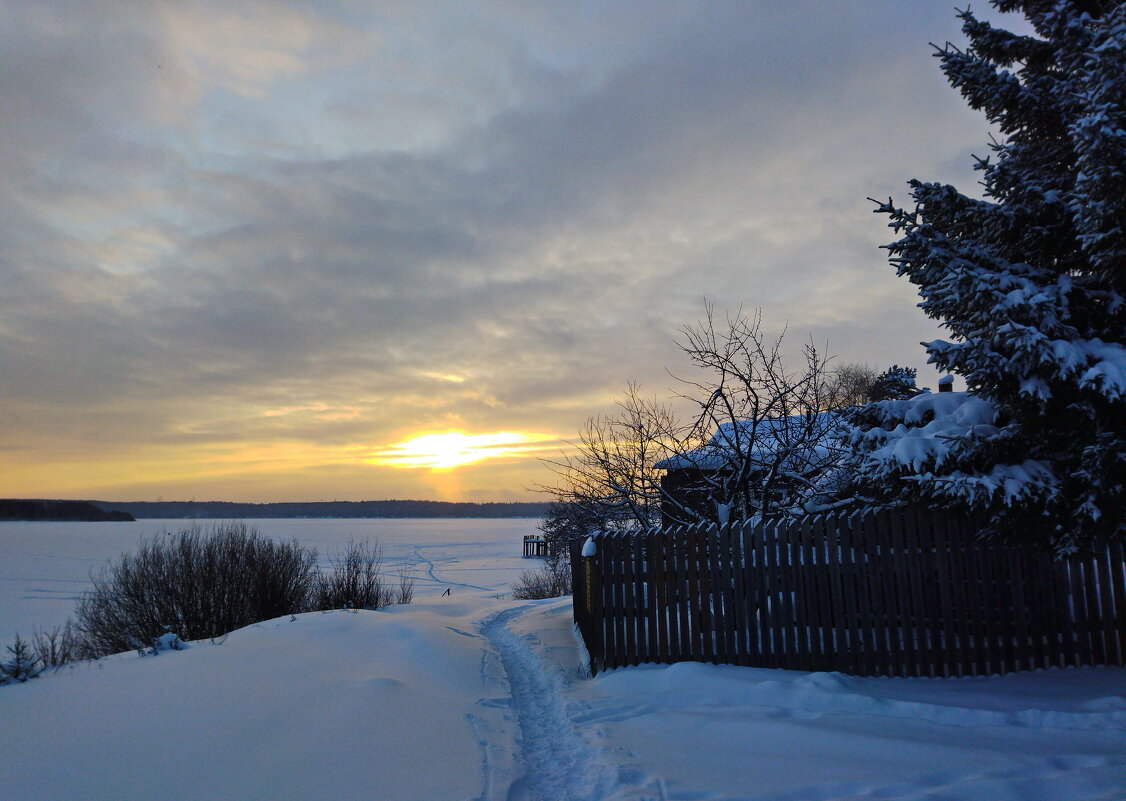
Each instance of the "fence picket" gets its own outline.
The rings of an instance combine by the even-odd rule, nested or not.
[[[1015,615],[1016,641],[1014,666],[1016,670],[1032,670],[1037,667],[1036,652],[1033,643],[1033,629],[1031,625],[1029,608],[1031,599],[1026,596],[1026,587],[1029,583],[1030,575],[1025,553],[1025,549],[1009,548],[1010,560],[1013,567],[1011,586]]]
[[[938,592],[938,605],[940,620],[935,622],[936,629],[941,626],[939,646],[936,652],[940,674],[944,677],[963,675],[960,662],[957,658],[957,636],[956,623],[960,606],[956,601],[952,566],[955,556],[949,545],[946,519],[934,515],[932,519],[934,538],[935,570],[934,577]]]
[[[706,546],[705,558],[708,566],[707,570],[709,590],[706,600],[709,612],[711,634],[708,651],[711,663],[724,664],[727,659],[724,615],[720,565],[722,557],[719,552],[719,530],[715,527],[709,527],[705,533],[704,541]]]
[[[734,537],[730,526],[724,525],[717,533],[718,552],[716,558],[719,568],[718,574],[720,583],[719,596],[722,605],[723,623],[720,629],[724,644],[724,664],[738,664],[738,654],[736,636],[737,630],[733,564],[735,557]]]
[[[785,632],[785,609],[784,596],[788,589],[785,579],[780,550],[780,522],[775,520],[767,524],[767,548],[768,558],[767,569],[770,580],[769,588],[770,624],[772,647],[776,656],[776,665],[781,668],[790,668]]]
[[[675,590],[675,605],[670,611],[676,631],[675,638],[670,640],[671,661],[683,661],[687,652],[687,639],[686,614],[684,606],[684,600],[686,589],[686,576],[684,568],[686,553],[683,528],[677,528],[670,542],[672,549],[670,556],[670,586]]]
[[[651,536],[645,540],[645,587],[647,604],[646,613],[647,639],[646,652],[646,662],[658,663],[662,661],[660,654],[661,630],[661,620],[664,607],[659,601],[659,570],[657,555],[660,549],[657,544],[660,539],[660,532],[651,532]]]
[[[933,677],[942,676],[941,633],[941,608],[936,576],[937,567],[933,517],[929,510],[916,507],[908,512],[914,534],[908,537],[911,547],[912,575],[914,581],[918,581],[919,618],[918,626],[925,662],[925,674]]]
[[[743,541],[743,551],[747,560],[747,596],[748,606],[747,615],[749,664],[765,666],[766,662],[766,650],[763,644],[762,621],[760,610],[763,587],[763,572],[761,568],[761,560],[758,550],[758,544],[761,539],[761,518],[744,524],[742,537]]]
[[[743,523],[728,527],[731,545],[731,554],[733,605],[732,621],[734,634],[735,664],[742,665],[750,665],[751,651],[749,639],[749,627],[747,618],[750,607],[750,601],[747,591],[747,578],[751,567],[746,557],[744,532],[747,524]]]
[[[1113,664],[1126,664],[1126,543],[1119,541],[1110,544],[1107,550],[1107,564],[1110,577],[1107,586],[1111,592],[1110,603],[1113,615],[1108,620],[1108,626],[1112,620],[1117,648]]]
[[[626,628],[626,643],[625,664],[636,666],[639,662],[641,645],[644,641],[642,622],[642,600],[640,596],[640,584],[637,573],[637,557],[636,552],[641,536],[628,536],[624,541],[624,597],[626,604],[625,616]]]
[[[1065,667],[1067,663],[1063,645],[1066,640],[1065,633],[1067,629],[1066,598],[1065,585],[1061,585],[1061,578],[1057,561],[1047,554],[1042,554],[1040,558],[1041,570],[1043,574],[1043,583],[1039,585],[1042,602],[1040,606],[1043,614],[1046,649],[1046,667]]]
[[[696,545],[696,528],[688,528],[685,532],[685,628],[688,647],[685,653],[685,659],[698,660],[700,650],[699,591],[699,580],[698,557]]]
[[[1093,555],[1084,559],[1086,580],[1084,588],[1087,607],[1091,613],[1089,619],[1091,634],[1093,664],[1106,664],[1108,653],[1102,622],[1102,600],[1100,590],[1100,580],[1099,561],[1097,555]]]
[[[779,624],[786,669],[798,669],[800,663],[799,652],[796,642],[796,608],[794,579],[795,573],[793,549],[787,526],[780,521],[776,527],[776,557],[778,561],[778,576],[777,595],[779,606]]]
[[[856,514],[841,519],[841,524],[848,533],[848,558],[849,574],[846,583],[846,595],[852,605],[851,624],[849,628],[849,637],[851,641],[852,665],[858,675],[869,674],[872,669],[869,664],[872,654],[869,637],[872,632],[872,614],[868,600],[868,583],[864,578],[867,565],[867,552],[864,527]]]
[[[676,586],[675,554],[677,553],[676,539],[673,531],[666,531],[661,539],[663,546],[660,561],[663,571],[663,596],[665,604],[664,625],[663,631],[667,631],[667,636],[662,645],[662,662],[673,663],[679,653],[678,592]]]
[[[844,672],[852,672],[853,651],[850,640],[851,630],[850,618],[852,611],[848,602],[847,573],[847,543],[844,525],[836,525],[830,520],[826,520],[825,530],[827,539],[827,564],[831,565],[831,586],[834,622],[835,661],[843,667]]]
[[[964,589],[966,597],[966,619],[968,623],[968,644],[963,652],[967,661],[973,663],[968,672],[977,675],[987,675],[1004,672],[1003,651],[997,651],[1002,642],[999,632],[1005,618],[1011,615],[1003,607],[1003,584],[987,566],[983,567],[980,560],[967,557]],[[972,546],[973,540],[970,531],[976,528],[973,521],[959,520],[959,547],[966,548]],[[976,614],[973,610],[990,610],[991,614]]]
[[[645,636],[644,629],[644,607],[642,595],[642,583],[638,574],[638,556],[637,551],[642,536],[629,536],[625,543],[626,548],[625,553],[627,577],[626,585],[627,591],[625,597],[628,605],[627,614],[627,664],[636,666],[640,663]]]
[[[1112,548],[1108,546],[1097,553],[1098,572],[1101,601],[1099,614],[1103,624],[1104,650],[1107,665],[1122,661],[1122,643],[1115,625],[1115,589],[1120,594],[1123,588],[1122,583],[1117,585],[1113,571]],[[1117,602],[1122,603],[1121,594]]]
[[[951,579],[955,605],[952,611],[957,639],[957,672],[959,676],[974,675],[973,662],[973,639],[975,631],[972,621],[974,612],[967,589],[970,571],[968,564],[970,553],[966,547],[966,539],[963,531],[964,521],[957,518],[946,518],[947,541],[950,553]]]
[[[835,615],[839,610],[834,609],[832,593],[832,569],[827,560],[829,544],[826,532],[830,522],[826,516],[814,516],[809,520],[812,540],[813,573],[815,578],[819,620],[818,633],[820,657],[818,670],[830,671],[833,664],[839,664],[834,639]]]
[[[1069,598],[1069,605],[1072,612],[1073,652],[1073,661],[1076,666],[1090,665],[1090,655],[1089,639],[1085,629],[1086,613],[1082,591],[1082,572],[1080,566],[1077,562],[1070,562],[1068,566]]]
[[[597,555],[585,561],[585,566],[590,572],[590,579],[591,592],[589,596],[591,602],[587,624],[593,636],[593,641],[587,640],[586,643],[591,662],[592,674],[606,668],[605,662],[606,644],[604,628],[607,618],[603,601],[604,583],[601,566],[602,562],[601,555]],[[601,545],[600,537],[597,545]]]
[[[761,622],[758,615],[759,598],[761,591],[761,581],[757,569],[757,561],[756,545],[760,520],[752,520],[744,523],[740,536],[741,540],[743,557],[746,561],[745,588],[747,607],[745,614],[745,621],[747,633],[748,665],[764,665],[761,643]]]
[[[616,640],[615,631],[617,625],[618,615],[614,600],[614,595],[618,582],[615,568],[614,537],[608,533],[603,536],[599,546],[599,553],[602,571],[602,607],[605,615],[604,634],[604,655],[607,668],[618,667],[614,661]]]
[[[645,539],[645,535],[639,535],[632,538],[631,558],[632,564],[634,592],[636,605],[634,612],[634,621],[636,641],[632,653],[634,665],[649,661],[648,635],[648,583],[646,579],[644,557],[642,551]]]
[[[712,583],[708,552],[709,540],[709,529],[705,526],[699,526],[695,534],[697,569],[699,588],[696,595],[698,600],[697,611],[700,622],[700,636],[698,640],[699,650],[698,654],[700,661],[713,661],[715,652],[714,641],[714,617],[712,607]]]
[[[783,546],[786,554],[788,591],[784,594],[786,599],[788,648],[791,654],[791,665],[796,669],[808,669],[808,647],[802,611],[805,603],[803,581],[804,574],[801,559],[801,551],[800,532],[787,525],[783,530]]]
[[[612,546],[611,555],[613,567],[614,585],[613,590],[614,638],[613,660],[615,667],[625,666],[626,662],[626,604],[624,596],[626,588],[623,534],[615,534],[611,539]]]
[[[1019,669],[1020,661],[1018,616],[1017,601],[1014,585],[1018,578],[1015,561],[1010,549],[1002,547],[997,550],[997,559],[985,563],[977,562],[979,568],[986,579],[986,599],[992,594],[998,600],[993,602],[1001,612],[991,621],[987,621],[989,630],[994,634],[987,638],[987,645],[993,652],[999,667],[991,672],[1004,674]]]
[[[795,573],[799,601],[796,607],[797,640],[799,657],[797,667],[803,670],[820,670],[819,660],[820,650],[818,642],[820,635],[818,628],[819,612],[814,571],[810,522],[808,518],[800,521],[795,528],[791,529],[797,563]]]

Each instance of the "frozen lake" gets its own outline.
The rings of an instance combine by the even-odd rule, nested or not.
[[[537,519],[457,519],[381,518],[377,519],[265,519],[245,521],[266,535],[281,540],[295,540],[317,549],[321,566],[327,566],[329,555],[344,548],[350,539],[379,541],[384,553],[384,571],[393,582],[402,569],[416,578],[416,598],[439,594],[450,588],[451,594],[495,595],[507,591],[520,572],[536,565],[521,557],[523,535],[536,533]],[[125,552],[134,551],[142,538],[178,531],[193,522],[188,520],[143,520],[131,523],[37,522],[0,522],[0,645],[10,642],[16,632],[25,635],[63,623],[90,584],[89,574]],[[199,521],[205,529],[217,521]]]

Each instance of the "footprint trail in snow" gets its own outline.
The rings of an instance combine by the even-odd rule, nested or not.
[[[496,614],[482,623],[481,632],[496,649],[507,675],[512,701],[512,708],[520,728],[520,745],[523,764],[523,774],[514,781],[508,794],[508,801],[600,801],[622,796],[617,792],[628,789],[618,785],[618,771],[604,760],[599,750],[586,741],[573,722],[563,691],[563,679],[543,662],[525,639],[508,628],[507,623],[530,607],[521,607]]]

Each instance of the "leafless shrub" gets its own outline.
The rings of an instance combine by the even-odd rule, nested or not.
[[[45,631],[36,631],[31,638],[31,646],[43,667],[57,670],[69,663],[82,659],[83,649],[80,635],[70,619],[64,624]]]
[[[258,621],[305,610],[317,577],[316,551],[293,542],[284,544],[269,539],[239,521],[217,525],[205,534],[198,525],[143,541],[137,553],[124,555],[91,578],[94,586],[77,606],[77,627],[85,656],[92,657],[146,647],[154,638],[169,630],[185,640],[212,638]]]
[[[409,604],[413,599],[415,587],[415,577],[409,573],[404,569],[399,574],[399,588],[396,603],[401,604]]]
[[[315,610],[342,609],[378,609],[395,602],[395,595],[391,588],[383,582],[380,572],[382,565],[382,552],[378,543],[373,545],[366,540],[358,542],[353,539],[342,553],[335,554],[329,559],[333,571],[319,576],[313,604]]]
[[[539,570],[522,572],[513,587],[512,597],[519,600],[536,600],[570,595],[572,591],[570,564],[563,558],[552,558]]]

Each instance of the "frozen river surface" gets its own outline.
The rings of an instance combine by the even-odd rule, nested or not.
[[[537,519],[456,519],[382,518],[378,519],[266,519],[245,521],[266,535],[281,540],[294,540],[317,549],[321,566],[327,566],[330,555],[343,549],[351,539],[379,541],[384,555],[383,569],[393,583],[402,569],[416,578],[416,597],[421,599],[450,590],[451,594],[504,594],[521,571],[533,565],[521,558],[523,535],[536,533]],[[132,523],[30,522],[0,522],[0,643],[10,642],[16,632],[25,635],[63,623],[90,584],[90,574],[123,553],[135,550],[143,538],[174,532],[193,524],[187,520],[141,520]],[[200,521],[205,530],[216,521]]]

